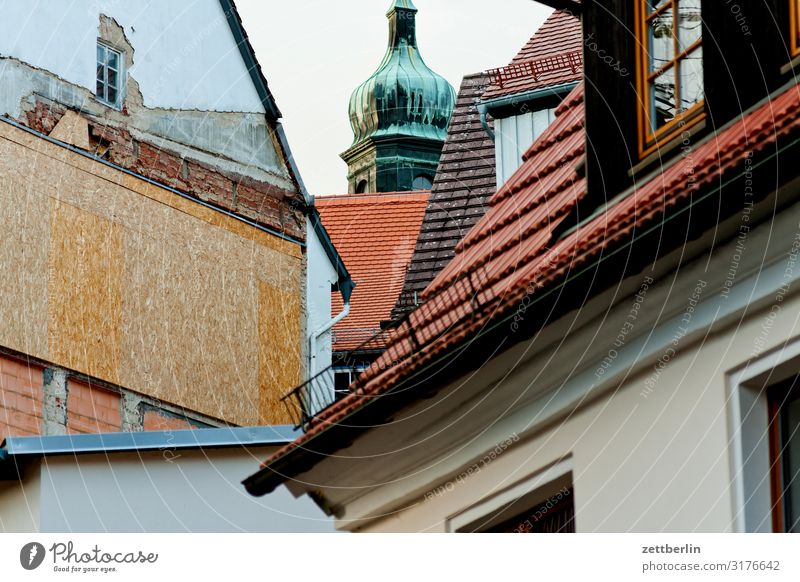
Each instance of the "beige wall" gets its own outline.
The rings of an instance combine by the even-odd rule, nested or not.
[[[0,262],[6,271],[0,282],[0,345],[210,416],[238,424],[280,424],[288,422],[281,409],[271,404],[301,377],[301,334],[302,252],[299,246],[6,124],[0,123],[0,224],[5,234],[0,240]]]
[[[0,480],[0,533],[24,533],[40,531],[41,507],[41,479],[40,464],[36,462],[26,468],[24,480]]]

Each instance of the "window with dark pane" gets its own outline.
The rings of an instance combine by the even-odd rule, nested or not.
[[[800,56],[800,0],[789,0],[790,6],[791,32],[791,47],[793,56]]]
[[[770,440],[771,455],[773,502],[773,526],[776,531],[795,533],[800,532],[800,378],[796,377],[773,388],[770,394],[771,428],[772,436]]]
[[[120,99],[121,63],[121,53],[101,43],[97,44],[97,62],[96,95],[99,100],[112,106],[117,108]]]
[[[643,154],[665,137],[672,138],[682,119],[686,120],[701,109],[704,102],[701,0],[641,0],[639,6],[639,29],[642,37],[639,44],[641,56],[640,88],[644,110],[640,115]]]

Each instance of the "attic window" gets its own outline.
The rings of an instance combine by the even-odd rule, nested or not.
[[[638,45],[637,80],[640,99],[639,121],[640,135],[640,153],[643,157],[656,149],[660,143],[668,141],[702,119],[704,102],[701,0],[638,0],[636,4]]]
[[[113,107],[118,108],[121,101],[121,81],[122,57],[120,52],[102,43],[97,43],[97,66],[96,95],[99,100]]]

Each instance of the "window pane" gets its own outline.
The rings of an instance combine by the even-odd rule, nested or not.
[[[105,64],[105,51],[103,46],[101,45],[97,45],[97,60],[98,64]]]
[[[678,36],[679,50],[682,52],[688,49],[701,38],[702,29],[700,0],[680,0],[678,8]]]
[[[108,86],[107,91],[108,91],[107,96],[107,102],[112,104],[116,104],[117,100],[117,89],[111,86]]]
[[[673,14],[671,7],[653,18],[649,24],[650,60],[650,72],[656,71],[674,58]]]
[[[651,83],[650,91],[651,97],[651,116],[652,130],[654,131],[665,125],[674,118],[676,114],[675,93],[675,75],[673,67],[670,67],[654,79]]]
[[[680,90],[681,106],[682,110],[688,109],[704,99],[703,64],[702,47],[699,47],[679,62],[680,72]]]
[[[783,476],[785,496],[784,500],[786,519],[785,528],[786,532],[800,532],[800,400],[796,399],[786,404],[786,411],[784,415],[784,451]]]
[[[104,84],[102,80],[97,80],[96,87],[96,93],[97,97],[101,99],[105,99],[105,89]]]
[[[656,11],[660,7],[670,2],[670,0],[647,0],[648,13]]]
[[[104,81],[104,67],[98,63],[97,68],[97,77],[96,77],[98,81]]]
[[[108,66],[116,70],[118,70],[118,54],[113,51],[109,50],[108,53]]]
[[[116,71],[109,69],[108,72],[108,77],[107,81],[109,86],[115,88],[115,89],[119,87],[118,82],[118,75]]]

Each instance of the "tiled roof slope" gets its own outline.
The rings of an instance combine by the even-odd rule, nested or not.
[[[526,296],[534,296],[629,238],[633,233],[662,218],[667,209],[688,200],[695,192],[711,184],[728,171],[740,166],[748,155],[773,148],[779,139],[800,133],[800,85],[794,85],[696,148],[693,154],[694,180],[687,183],[684,164],[674,163],[656,177],[548,248],[551,228],[585,192],[585,182],[575,171],[575,163],[583,157],[583,128],[582,86],[573,91],[559,107],[557,119],[527,153],[525,163],[493,199],[490,210],[457,250],[470,272],[481,273],[479,288],[472,294],[465,285],[456,285],[439,300],[430,300],[408,316],[418,344],[431,340],[423,349],[414,346],[408,333],[398,332],[389,348],[360,378],[359,389],[322,412],[304,435],[277,452],[261,466],[265,468],[312,439],[395,386],[398,381],[414,373],[474,335],[491,322],[513,311]],[[457,280],[458,267],[447,267],[425,292],[429,295]],[[475,314],[474,301],[486,307]]]
[[[401,309],[413,301],[414,293],[420,294],[441,270],[453,257],[456,245],[470,229],[485,214],[489,197],[495,193],[496,187],[494,144],[482,126],[476,103],[488,85],[488,78],[483,72],[464,77],[458,96],[424,218],[398,306]]]
[[[511,62],[509,66],[518,65],[528,62],[575,53],[582,54],[582,27],[580,19],[565,11],[555,11],[543,24]],[[502,86],[498,83],[493,83],[483,95],[483,101],[529,91],[536,89],[581,80],[582,70],[575,72],[568,68],[561,66],[536,78],[529,75],[505,81]]]
[[[429,197],[430,191],[316,197],[316,204],[324,225],[356,284],[351,300],[351,313],[334,328],[334,351],[353,350],[380,330],[380,322],[390,319],[392,309],[402,289],[405,274],[412,255]],[[332,293],[332,313],[339,313],[343,307],[341,294]]]

